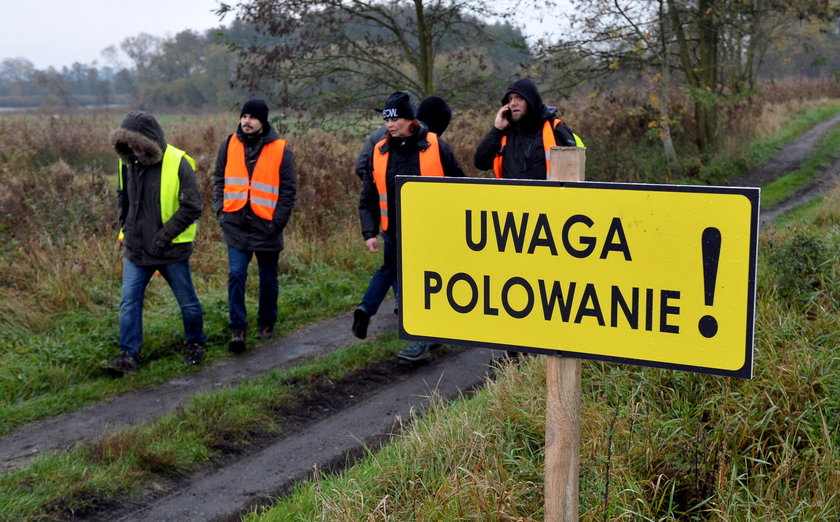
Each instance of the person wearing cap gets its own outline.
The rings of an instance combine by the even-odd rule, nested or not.
[[[432,95],[425,98],[417,108],[417,120],[425,124],[429,130],[440,137],[446,130],[451,120],[451,109],[442,97]],[[363,180],[374,146],[387,135],[387,126],[383,124],[370,134],[356,160],[355,171],[360,180]],[[392,286],[395,299],[394,313],[398,314],[398,291],[395,279]],[[413,101],[412,95],[408,93],[409,99]]]
[[[259,278],[259,289],[256,338],[265,339],[272,337],[278,314],[278,268],[279,256],[284,247],[283,232],[289,220],[296,200],[297,180],[294,157],[291,149],[268,120],[269,110],[265,100],[254,98],[243,103],[238,128],[223,141],[218,152],[214,176],[213,198],[215,211],[223,233],[223,240],[228,248],[229,271],[228,278],[228,299],[230,339],[229,348],[234,354],[245,351],[248,322],[245,297],[248,266],[253,256],[257,259]]]
[[[544,105],[538,89],[532,80],[525,78],[513,82],[509,85],[502,99],[502,105],[496,113],[493,126],[478,146],[474,158],[474,165],[480,170],[493,170],[496,178],[533,179],[546,179],[549,167],[548,152],[552,146],[571,146],[584,147],[583,143],[577,135],[572,132],[568,125],[557,117],[555,108],[549,108]]]
[[[452,112],[445,100],[438,96],[432,95],[423,99],[418,107],[416,116],[417,120],[425,124],[429,130],[441,137],[451,121]],[[370,134],[356,160],[355,171],[360,180],[364,177],[372,149],[388,133],[384,123]],[[408,93],[410,100],[412,95]]]
[[[381,228],[383,240],[383,264],[374,274],[360,303],[354,312],[352,331],[360,339],[366,338],[370,318],[375,315],[390,287],[395,283],[397,274],[396,241],[395,175],[445,176],[464,177],[464,172],[448,145],[417,118],[417,111],[409,94],[403,90],[390,95],[381,111],[388,132],[372,149],[367,161],[360,198],[359,209],[362,235],[369,253],[379,252],[378,234]],[[428,358],[432,343],[418,342],[410,345],[399,353],[399,358],[414,361]]]
[[[142,315],[146,287],[155,273],[160,273],[169,285],[179,304],[186,338],[185,364],[198,365],[204,359],[206,338],[203,328],[203,312],[193,285],[189,263],[196,231],[196,222],[202,213],[202,203],[194,170],[194,160],[182,150],[166,143],[163,130],[152,114],[135,110],[128,113],[119,127],[111,132],[110,139],[120,159],[118,173],[119,240],[124,250],[124,264],[119,314],[121,355],[104,366],[112,374],[136,373],[141,363]]]

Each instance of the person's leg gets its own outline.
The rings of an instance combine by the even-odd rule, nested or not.
[[[278,298],[279,294],[278,275],[278,263],[280,251],[255,252],[258,263],[259,275],[259,295],[258,318],[259,333],[261,337],[268,337],[272,332],[278,316]]]
[[[396,287],[395,281],[397,277],[397,266],[395,238],[387,232],[383,234],[383,263],[373,276],[359,306],[362,309],[371,317],[376,314],[389,289],[393,285]]]
[[[142,320],[143,304],[146,287],[154,273],[154,269],[138,266],[125,258],[122,282],[122,297],[119,311],[120,333],[120,350],[133,357],[139,362],[140,352],[143,338],[142,331]]]
[[[352,329],[355,336],[361,339],[366,338],[370,317],[376,314],[389,289],[392,285],[397,288],[395,281],[397,275],[395,238],[386,232],[383,236],[383,264],[373,275],[361,302],[355,311]]]
[[[169,285],[175,296],[181,311],[185,334],[187,344],[196,343],[205,344],[206,338],[203,328],[203,311],[193,285],[189,260],[159,266],[159,271]]]
[[[229,267],[228,286],[229,326],[231,332],[245,332],[247,328],[247,313],[245,303],[245,297],[248,266],[253,253],[250,251],[244,251],[228,246]]]

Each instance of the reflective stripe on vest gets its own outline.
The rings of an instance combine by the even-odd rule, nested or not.
[[[228,144],[227,153],[227,162],[225,168],[225,178],[223,212],[236,212],[245,206],[246,201],[249,201],[254,214],[263,219],[272,220],[279,197],[280,173],[286,141],[278,139],[263,145],[252,174],[249,178],[245,160],[245,147],[236,134],[232,134]]]
[[[550,165],[550,149],[557,145],[554,129],[563,120],[555,119],[553,125],[547,120],[544,122],[542,134],[546,166],[546,175],[548,176]],[[494,173],[496,178],[502,178],[503,172],[503,158],[502,151],[506,145],[507,141],[507,135],[502,135],[501,146],[494,159],[493,167]],[[584,147],[584,144],[578,134],[572,133],[574,138],[576,147]]]
[[[180,180],[178,174],[182,157],[195,169],[195,160],[183,151],[171,145],[167,144],[163,157],[161,166],[160,197],[161,222],[165,223],[173,216],[180,206],[179,202]],[[197,229],[197,223],[192,223],[184,231],[173,239],[171,243],[185,243],[194,241]],[[122,161],[120,159],[118,169],[119,188],[123,189]],[[121,242],[125,236],[121,228],[117,239]]]
[[[387,141],[387,137],[376,144],[374,148],[373,169],[373,178],[379,194],[380,220],[382,230],[387,231],[389,222],[388,217],[388,208],[386,175],[389,152],[382,153],[380,149]],[[420,176],[444,176],[437,134],[428,131],[427,137],[430,146],[419,153]]]

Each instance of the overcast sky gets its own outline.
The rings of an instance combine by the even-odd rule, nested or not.
[[[107,65],[101,55],[102,50],[111,45],[118,46],[125,39],[143,32],[162,37],[172,36],[186,29],[201,31],[219,26],[223,24],[213,12],[218,6],[218,0],[142,0],[127,2],[116,0],[0,0],[0,62],[8,58],[26,58],[39,70],[51,66],[58,68],[77,62],[88,65],[96,61],[99,66]],[[230,23],[230,14],[223,22]]]
[[[51,66],[59,69],[77,62],[87,65],[95,63],[99,66],[109,65],[100,53],[111,44],[117,47],[124,39],[144,32],[161,37],[169,37],[187,29],[201,31],[229,24],[232,19],[231,13],[222,21],[212,12],[218,8],[219,0],[141,0],[129,2],[118,0],[0,0],[0,62],[8,58],[26,58],[39,70]],[[541,24],[536,21],[536,15],[531,11],[533,17],[526,27],[526,34],[540,32],[539,28],[551,25],[548,21]],[[558,9],[559,13],[568,9]]]

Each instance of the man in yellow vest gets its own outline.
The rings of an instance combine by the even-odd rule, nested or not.
[[[105,366],[107,370],[116,374],[134,373],[139,369],[142,340],[142,313],[146,287],[155,273],[160,273],[170,286],[179,304],[186,336],[185,364],[197,365],[204,359],[206,338],[203,328],[203,313],[193,285],[189,263],[196,231],[196,221],[202,213],[202,203],[195,175],[193,159],[183,151],[166,143],[163,130],[153,116],[145,112],[136,110],[128,113],[118,129],[112,131],[110,138],[119,157],[119,208],[120,240],[125,253],[120,311],[120,355]]]
[[[214,175],[214,206],[223,234],[223,240],[228,246],[229,269],[228,286],[229,327],[231,332],[229,348],[233,353],[241,353],[246,349],[247,313],[245,303],[245,295],[248,266],[252,257],[256,257],[259,271],[259,294],[256,338],[266,339],[272,337],[278,314],[278,257],[284,246],[283,234],[296,200],[297,180],[293,153],[268,120],[269,108],[264,100],[255,98],[245,102],[240,112],[240,122],[237,130],[223,141],[219,149]]]
[[[557,117],[555,108],[549,108],[544,105],[538,89],[532,80],[524,78],[510,84],[502,99],[502,105],[495,115],[493,126],[477,148],[474,159],[475,166],[480,170],[493,170],[496,178],[533,179],[546,179],[548,170],[548,152],[552,146],[583,146],[583,142],[571,130],[568,125]]]

